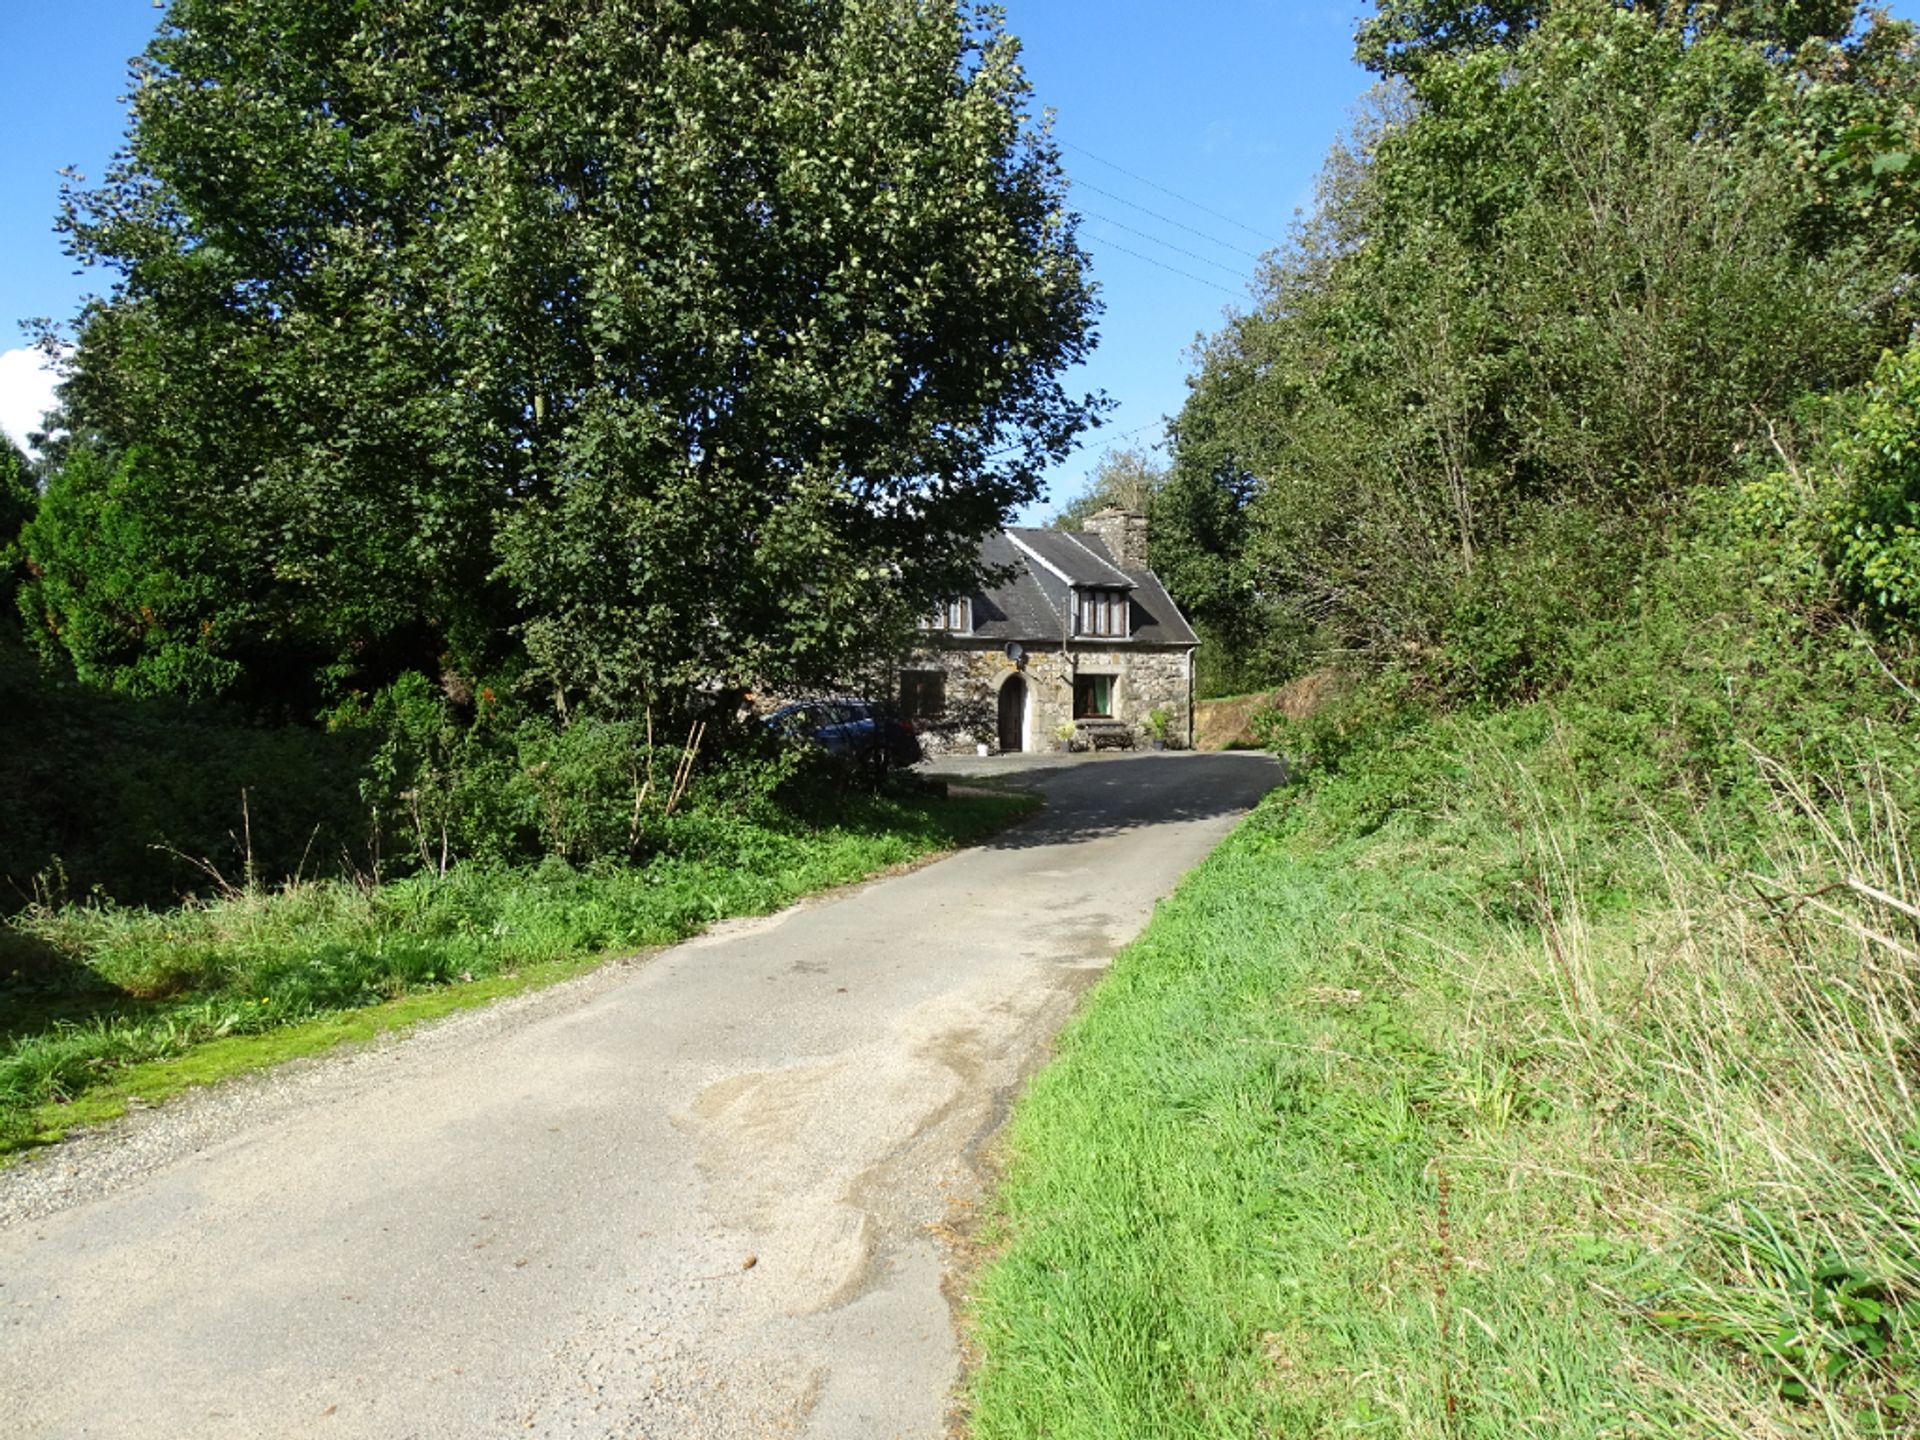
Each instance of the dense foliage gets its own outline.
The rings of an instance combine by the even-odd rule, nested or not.
[[[1361,25],[1356,42],[1356,58],[1370,69],[1386,75],[1418,75],[1434,65],[1482,50],[1519,46],[1552,7],[1544,0],[1437,0],[1376,0],[1376,14]],[[1846,33],[1858,8],[1853,0],[1613,0],[1620,8],[1632,10],[1655,25],[1680,32],[1713,32],[1790,50],[1815,37],[1831,38]]]
[[[537,859],[646,864],[690,813],[779,825],[826,801],[742,710],[749,689],[847,684],[906,639],[930,603],[969,580],[979,538],[1022,502],[1099,406],[1066,393],[1061,377],[1092,342],[1093,300],[1055,152],[997,11],[958,0],[727,0],[723,3],[305,5],[291,0],[177,0],[134,70],[126,146],[101,184],[70,187],[59,222],[74,256],[113,281],[50,346],[66,366],[37,489],[12,448],[0,449],[0,596],[42,661],[0,652],[0,697],[21,720],[0,763],[0,794],[36,798],[0,825],[0,909],[40,892],[157,904],[229,883],[323,873],[372,878]]]
[[[1165,480],[1165,468],[1152,454],[1137,447],[1108,448],[1095,462],[1081,491],[1058,509],[1049,524],[1063,530],[1082,530],[1090,518],[1106,509],[1120,509],[1151,516]]]
[[[1830,580],[1840,598],[1872,621],[1883,636],[1902,637],[1920,617],[1920,351],[1889,352],[1861,396],[1844,396],[1829,407],[1839,415],[1829,423],[1832,432],[1802,465],[1783,455],[1785,466],[1742,487],[1737,512],[1774,549],[1782,566],[1820,580]]]
[[[14,596],[22,580],[26,578],[24,555],[19,542],[22,530],[35,513],[39,499],[37,483],[30,461],[4,434],[0,432],[0,644],[4,644],[15,625]]]
[[[61,222],[78,259],[114,270],[118,283],[80,316],[58,420],[67,433],[29,548],[42,573],[25,600],[46,649],[66,651],[85,678],[142,693],[230,694],[303,706],[407,672],[506,677],[568,711],[584,703],[617,712],[694,687],[819,677],[953,588],[977,537],[1036,492],[1038,468],[1063,452],[1090,412],[1060,381],[1090,342],[1093,306],[1052,146],[1031,116],[1016,43],[972,5],[876,0],[565,4],[311,6],[288,0],[179,0],[136,69],[127,148],[102,186],[71,190]]]
[[[1876,16],[1831,42],[1784,31],[1760,44],[1741,25],[1663,23],[1660,16],[1588,0],[1566,0],[1489,43],[1464,46],[1384,92],[1327,168],[1317,210],[1261,276],[1262,301],[1211,340],[1179,426],[1170,492],[1192,495],[1215,520],[1210,561],[1233,584],[1227,603],[1267,626],[1239,643],[1281,640],[1295,667],[1331,651],[1409,670],[1424,684],[1461,696],[1533,694],[1566,673],[1568,628],[1629,596],[1637,568],[1700,492],[1777,465],[1776,450],[1812,443],[1822,421],[1800,401],[1863,384],[1887,347],[1903,345],[1915,318],[1916,194],[1906,178],[1919,92],[1912,29]]]
[[[1014,1120],[995,1266],[976,1289],[975,1433],[985,1437],[1310,1433],[1880,1437],[1916,1434],[1920,1186],[1913,816],[1920,811],[1920,353],[1913,336],[1920,44],[1910,26],[1834,4],[1382,3],[1360,34],[1361,59],[1396,79],[1329,163],[1316,212],[1262,275],[1263,299],[1206,347],[1155,512],[1207,561],[1169,577],[1197,614],[1217,597],[1250,620],[1234,643],[1275,677],[1314,664],[1318,707],[1260,722],[1298,782],[1272,797],[1126,953]]]

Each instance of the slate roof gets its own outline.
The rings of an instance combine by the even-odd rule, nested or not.
[[[1096,534],[1021,528],[989,535],[980,548],[981,567],[997,582],[972,595],[973,629],[969,638],[1002,642],[1017,640],[1024,644],[1061,644],[1069,612],[1070,586],[1047,566],[1067,574],[1074,584],[1130,589],[1133,626],[1131,640],[1119,644],[1195,646],[1200,642],[1151,569],[1120,569]],[[1013,537],[1046,559],[1043,565],[1013,543]]]
[[[1131,587],[1134,581],[1111,562],[1103,546],[1097,550],[1086,543],[1090,538],[1098,545],[1097,537],[1052,529],[1023,528],[1007,532],[1022,547],[1037,556],[1043,568],[1057,572],[1073,585],[1117,587]]]

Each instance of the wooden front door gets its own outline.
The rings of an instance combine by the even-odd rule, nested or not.
[[[1027,687],[1023,677],[1014,674],[1000,688],[998,700],[998,729],[999,749],[1004,753],[1023,752]]]

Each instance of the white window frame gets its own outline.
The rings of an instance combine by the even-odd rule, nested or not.
[[[935,613],[920,622],[919,628],[923,630],[963,634],[972,634],[971,598],[962,596],[945,601]]]

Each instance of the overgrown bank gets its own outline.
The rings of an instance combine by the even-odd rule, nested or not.
[[[905,788],[893,794],[847,796],[809,825],[688,815],[669,825],[658,853],[644,864],[571,865],[556,857],[531,867],[467,863],[381,885],[315,880],[162,911],[99,905],[28,909],[0,927],[0,1155],[55,1139],[69,1127],[118,1114],[130,1097],[160,1098],[187,1082],[206,1081],[575,973],[596,957],[679,940],[724,917],[768,913],[802,896],[981,838],[1022,815],[1035,801],[1025,796],[942,797]]]
[[[1570,635],[1577,673],[1550,697],[1502,709],[1444,711],[1388,681],[1363,686],[1275,740],[1310,763],[1304,782],[1271,798],[1160,912],[1069,1033],[1012,1122],[997,1260],[976,1293],[975,1440],[1128,1435],[1877,1436],[1920,1433],[1912,1332],[1920,1304],[1920,902],[1910,846],[1920,778],[1913,694],[1834,612],[1785,603],[1794,581],[1759,547],[1700,539],[1645,571],[1637,612]]]

